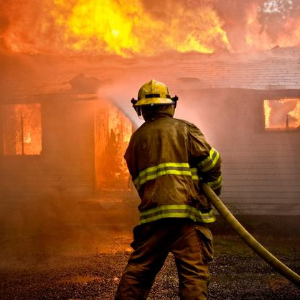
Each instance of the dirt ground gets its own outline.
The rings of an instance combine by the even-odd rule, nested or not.
[[[130,254],[131,228],[114,228],[110,226],[97,230],[80,226],[75,226],[72,231],[58,230],[35,230],[28,233],[4,230],[2,226],[0,258],[0,300],[25,299],[83,299],[87,300],[100,299],[113,299],[120,277]],[[215,259],[211,265],[211,282],[209,288],[209,299],[230,299],[238,300],[273,299],[292,300],[300,299],[300,288],[295,286],[275,271],[248,248],[221,219],[217,224],[212,226],[215,239]],[[296,272],[300,274],[300,251],[299,218],[294,218],[288,222],[278,222],[278,218],[257,218],[244,216],[241,220],[264,246]],[[175,264],[171,254],[158,276],[148,299],[178,299],[178,281]]]

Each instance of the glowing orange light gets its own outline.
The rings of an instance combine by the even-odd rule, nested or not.
[[[138,55],[149,56],[172,50],[182,52],[195,51],[203,53],[211,53],[223,50],[242,52],[253,50],[270,49],[276,46],[282,47],[300,45],[300,19],[293,13],[286,11],[269,12],[265,10],[262,1],[236,1],[242,3],[233,9],[233,13],[222,14],[222,8],[227,5],[229,11],[231,7],[230,1],[219,1],[213,0],[191,1],[165,1],[160,5],[149,0],[33,0],[29,1],[9,0],[2,4],[5,10],[0,7],[0,11],[7,17],[9,26],[1,31],[1,39],[4,45],[14,52],[57,54],[90,54],[94,55],[105,54],[115,54],[125,57]],[[265,2],[277,2],[267,0]]]
[[[10,10],[11,17],[14,21],[5,35],[5,41],[12,50],[18,52],[69,54],[70,53],[101,54],[106,53],[120,55],[126,57],[137,54],[147,56],[157,54],[164,51],[175,50],[182,52],[191,51],[197,51],[207,53],[211,53],[220,48],[230,49],[226,33],[222,28],[223,23],[209,1],[193,8],[188,8],[174,0],[169,12],[161,11],[162,17],[148,11],[141,0],[121,0],[117,1],[111,0],[45,0],[37,4],[36,8],[24,3],[18,5]],[[17,12],[22,13],[22,18],[18,17]]]
[[[110,103],[105,101],[101,101],[99,109],[95,113],[95,118],[94,122],[95,130],[95,151],[96,173],[96,188],[104,190],[128,190],[128,186],[129,174],[125,160],[123,157],[132,134],[132,125],[130,120],[118,109]]]
[[[296,129],[300,128],[300,99],[281,99],[279,100],[264,100],[265,125],[265,129],[277,129],[281,130]]]
[[[42,148],[42,140],[41,117],[41,109],[40,104],[20,104],[16,105],[6,105],[4,108],[3,132],[4,140],[4,155],[37,155],[41,154]]]

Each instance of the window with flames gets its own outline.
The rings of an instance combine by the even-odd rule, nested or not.
[[[292,99],[268,100],[264,100],[264,105],[265,127],[266,130],[293,130],[300,129],[300,98],[294,98]]]
[[[41,105],[36,103],[34,104],[18,104],[14,105],[10,104],[2,106],[2,118],[3,140],[3,155],[40,155],[42,151],[42,139],[41,116]]]
[[[94,126],[95,124],[95,152],[96,180],[96,188],[100,190],[128,190],[130,187],[129,182],[129,174],[126,163],[124,158],[124,154],[128,145],[132,132],[132,123],[120,110],[109,102],[103,101],[95,113]]]

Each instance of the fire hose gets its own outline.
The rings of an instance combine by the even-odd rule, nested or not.
[[[209,201],[213,204],[216,209],[220,214],[226,221],[236,232],[245,243],[264,260],[281,274],[294,284],[300,287],[300,276],[280,261],[256,240],[240,223],[232,214],[224,204],[221,200],[207,184],[202,184],[202,188],[205,195]]]

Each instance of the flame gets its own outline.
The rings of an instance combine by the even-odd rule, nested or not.
[[[267,49],[265,48],[270,48],[274,46],[265,32],[261,32],[261,25],[259,22],[257,14],[258,12],[258,7],[254,4],[252,4],[249,8],[246,13],[247,17],[245,18],[247,19],[246,26],[246,36],[245,38],[247,47],[257,50],[262,48]]]
[[[289,18],[284,25],[284,27],[286,34],[280,34],[278,38],[278,44],[283,45],[281,46],[287,47],[292,46],[299,43],[300,37],[300,19],[296,20]]]
[[[299,16],[291,16],[287,13],[281,12],[276,10],[268,13],[261,11],[261,7],[256,4],[258,3],[251,3],[246,12],[246,41],[247,47],[253,49],[257,50],[264,49],[270,49],[276,46],[285,47],[289,47],[299,45],[300,39],[300,21]],[[265,13],[265,20],[262,20],[263,13]],[[273,2],[271,0],[264,2],[267,3]]]
[[[295,99],[291,99],[269,100],[264,100],[265,127],[267,129],[300,129],[300,99]]]
[[[296,104],[295,109],[289,112],[289,116],[291,116],[293,121],[292,121],[290,126],[294,128],[300,128],[300,99],[293,99],[290,101],[296,101]]]
[[[264,100],[264,106],[265,122],[265,128],[270,128],[270,119],[271,113],[270,100]]]
[[[31,134],[29,131],[24,137],[24,143],[29,144],[31,144],[32,141]]]
[[[245,18],[247,19],[246,26],[246,47],[249,49],[257,50],[264,49],[270,49],[278,45],[284,46],[285,45],[281,45],[277,39],[272,39],[272,38],[267,32],[259,21],[258,14],[258,9],[257,5],[253,4],[249,7],[249,8],[246,13],[247,17]]]
[[[0,46],[4,46],[14,52],[41,54],[90,54],[94,55],[105,54],[116,54],[123,57],[156,55],[163,52],[173,50],[181,52],[195,51],[203,53],[211,53],[223,50],[234,52],[268,49],[278,45],[282,47],[300,45],[300,6],[296,0],[290,0],[283,3],[284,10],[281,6],[281,1],[265,0],[242,1],[238,0],[227,1],[221,0],[182,1],[168,0],[164,1],[154,0],[33,0],[8,0],[0,3]]]
[[[128,184],[129,174],[125,160],[123,157],[128,145],[132,132],[132,123],[120,110],[109,102],[102,99],[98,104],[95,114],[94,124],[95,126],[95,151],[96,173],[96,184],[97,188],[102,189],[124,190],[128,189]]]
[[[20,104],[16,105],[6,105],[4,108],[4,118],[3,122],[4,126],[3,130],[4,134],[4,155],[40,155],[42,150],[41,116],[41,109],[40,104]]]
[[[127,57],[136,54],[146,56],[154,55],[165,51],[176,50],[181,52],[192,51],[211,53],[219,49],[230,49],[230,47],[226,33],[222,28],[222,22],[208,0],[198,7],[186,7],[179,3],[174,2],[168,7],[169,11],[164,11],[164,5],[160,11],[149,11],[142,0],[121,0],[117,1],[109,0],[44,0],[42,5],[39,1],[34,9],[25,3],[15,7],[9,14],[13,20],[5,35],[5,40],[8,47],[15,52],[48,53],[74,53],[97,54],[102,53],[115,54]],[[18,14],[23,14],[21,19]]]

